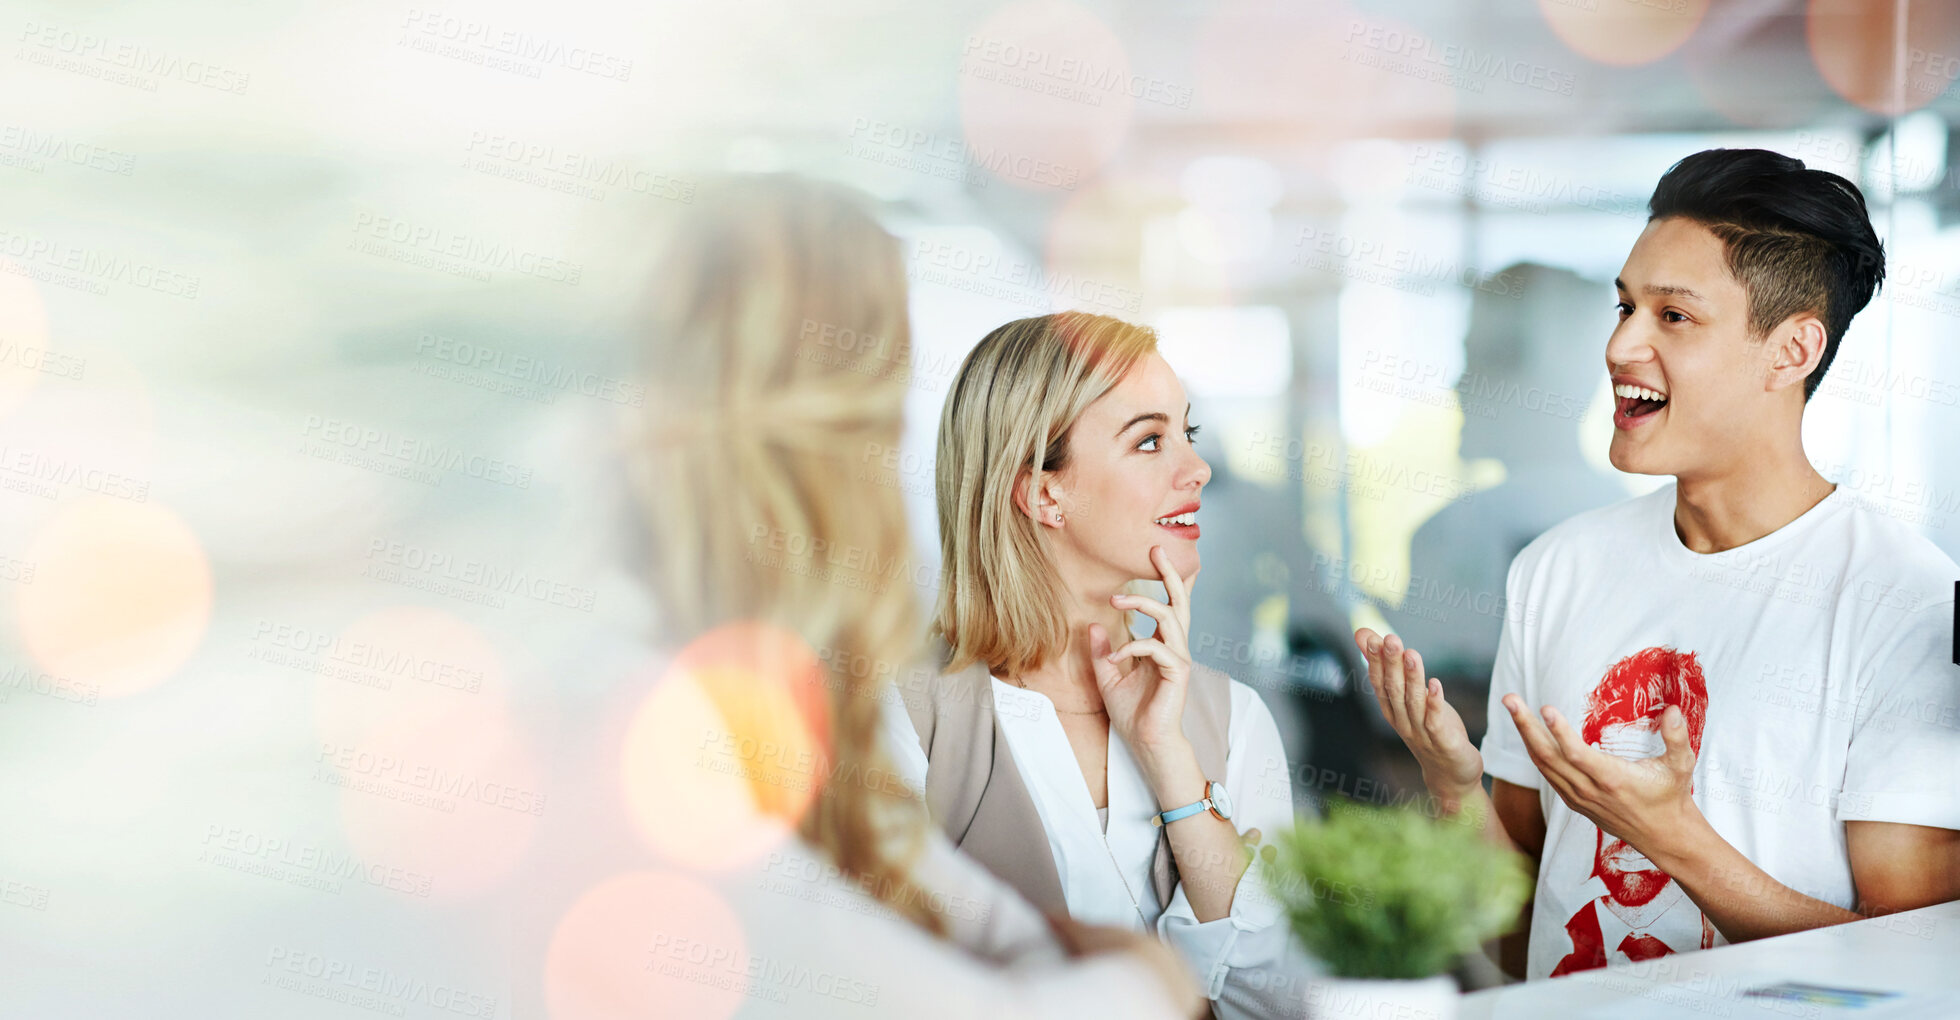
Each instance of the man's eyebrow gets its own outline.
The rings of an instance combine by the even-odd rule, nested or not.
[[[1115,437],[1119,439],[1139,422],[1157,422],[1167,427],[1170,422],[1170,416],[1159,410],[1153,410],[1147,414],[1140,414],[1127,422],[1123,422],[1123,427],[1115,431]],[[1184,418],[1192,417],[1192,406],[1184,403]]]
[[[1643,292],[1651,295],[1684,297],[1703,302],[1707,300],[1703,295],[1689,288],[1676,285],[1648,284],[1643,288]],[[1621,279],[1616,278],[1614,282],[1618,289],[1624,291],[1629,290]]]

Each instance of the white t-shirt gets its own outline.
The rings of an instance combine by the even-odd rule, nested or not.
[[[1675,487],[1577,516],[1542,535],[1513,561],[1482,753],[1490,775],[1539,792],[1547,829],[1531,926],[1528,976],[1535,978],[1724,943],[1681,889],[1637,853],[1568,808],[1533,765],[1501,699],[1516,691],[1534,711],[1554,704],[1594,746],[1635,759],[1662,753],[1657,717],[1668,703],[1683,707],[1697,751],[1693,798],[1716,831],[1776,881],[1811,897],[1851,909],[1857,903],[1842,823],[1871,820],[1960,829],[1960,668],[1950,661],[1955,563],[1927,540],[1838,490],[1780,530],[1741,547],[1705,556],[1685,548],[1674,529]]]

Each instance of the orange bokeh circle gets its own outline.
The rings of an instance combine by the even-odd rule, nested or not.
[[[208,631],[214,599],[213,574],[203,545],[184,519],[160,504],[90,496],[61,506],[35,537],[25,556],[37,565],[36,581],[17,596],[16,615],[21,641],[37,664],[50,673],[107,697],[127,696],[152,688],[172,676],[200,646]]]
[[[827,674],[813,650],[800,637],[780,627],[742,621],[711,630],[684,647],[642,703],[629,726],[621,756],[622,788],[629,817],[646,843],[670,862],[705,871],[720,871],[743,866],[789,838],[824,784],[830,764]]]
[[[1903,33],[1895,17],[1897,6],[1890,0],[1811,0],[1806,13],[1806,33],[1813,61],[1828,85],[1843,98],[1865,109],[1887,115],[1898,115],[1922,107],[1946,92],[1960,75],[1960,4],[1920,2],[1909,5]]]
[[[1609,66],[1630,67],[1652,63],[1674,52],[1691,37],[1708,12],[1709,0],[1596,0],[1592,4],[1576,3],[1571,0],[1537,0],[1540,11],[1550,28],[1570,49],[1587,58]]]

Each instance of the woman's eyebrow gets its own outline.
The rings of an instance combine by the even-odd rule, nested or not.
[[[1115,435],[1118,439],[1131,428],[1141,422],[1148,421],[1155,421],[1168,426],[1170,418],[1163,412],[1150,412],[1144,414],[1140,414],[1124,424]],[[1191,405],[1187,404],[1185,412],[1185,421],[1189,420]]]
[[[1144,421],[1155,421],[1166,425],[1170,422],[1168,415],[1163,412],[1149,412],[1135,417],[1124,424],[1115,435],[1115,438],[1119,438],[1132,427]]]

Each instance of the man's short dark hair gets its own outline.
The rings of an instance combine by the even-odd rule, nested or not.
[[[1854,315],[1867,305],[1885,276],[1884,254],[1858,187],[1839,175],[1805,167],[1801,160],[1760,149],[1710,149],[1683,158],[1661,178],[1649,203],[1650,220],[1680,216],[1705,226],[1725,243],[1727,266],[1749,296],[1749,328],[1759,338],[1788,317],[1806,311],[1817,314],[1825,326],[1826,344],[1818,365],[1805,381],[1805,400],[1814,393],[1834,359],[1841,338]]]

